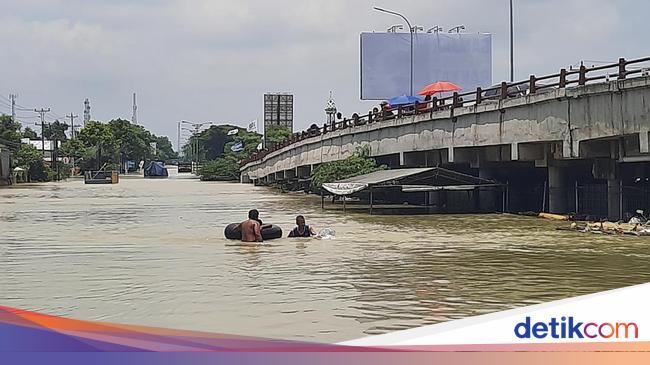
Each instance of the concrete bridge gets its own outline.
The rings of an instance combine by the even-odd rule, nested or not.
[[[496,91],[481,90],[432,101],[428,104],[396,109],[394,118],[382,113],[372,113],[296,136],[273,150],[264,152],[241,163],[241,182],[269,184],[295,179],[308,178],[312,170],[321,163],[347,158],[361,146],[369,146],[372,158],[393,168],[440,166],[498,180],[510,185],[509,210],[542,210],[557,213],[579,212],[617,219],[638,208],[650,211],[650,187],[646,182],[650,174],[649,132],[650,128],[650,78],[646,69],[630,67],[650,60],[646,58],[632,61],[620,60],[618,64],[569,71],[510,84],[503,83]]]

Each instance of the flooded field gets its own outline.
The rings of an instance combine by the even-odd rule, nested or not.
[[[204,183],[191,179],[148,180],[124,177],[118,185],[85,185],[80,181],[18,186],[0,190],[0,304],[74,318],[280,338],[328,342],[341,341],[650,281],[650,238],[598,236],[555,230],[556,226],[566,224],[510,215],[412,216],[380,216],[320,209],[320,198],[301,194],[284,194],[265,188],[226,183]],[[316,230],[329,226],[337,231],[336,240],[276,239],[269,247],[229,247],[223,236],[224,225],[243,220],[251,208],[259,209],[264,222],[278,224],[288,233],[297,214],[303,214]]]

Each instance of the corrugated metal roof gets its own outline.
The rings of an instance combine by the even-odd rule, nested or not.
[[[436,168],[406,168],[404,169],[382,170],[367,174],[361,175],[338,181],[335,183],[355,183],[371,185],[398,179],[434,170]]]

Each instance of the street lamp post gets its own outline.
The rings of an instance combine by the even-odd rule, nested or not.
[[[513,12],[513,0],[509,0],[510,12],[510,81],[514,83],[514,39]]]
[[[206,125],[212,125],[213,123],[214,122],[194,123],[187,121],[183,120],[179,122],[179,126],[183,123],[191,125],[195,129],[193,130],[194,136],[194,145],[193,147],[196,160],[197,164],[197,169],[200,162],[199,140],[198,136],[201,128],[202,127]]]
[[[410,95],[413,95],[413,36],[414,30],[407,18],[403,15],[397,12],[385,9],[378,7],[373,7],[373,9],[382,12],[398,16],[402,18],[407,24],[410,34]]]

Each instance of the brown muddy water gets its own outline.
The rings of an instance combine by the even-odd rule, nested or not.
[[[163,180],[124,178],[116,185],[86,185],[78,181],[0,188],[0,304],[73,318],[279,338],[326,342],[341,341],[620,287],[650,281],[650,238],[609,237],[554,230],[557,226],[567,224],[507,215],[380,216],[320,209],[320,198],[301,194],[283,194],[267,188],[228,183],[210,183],[180,177]],[[250,208],[259,208],[263,221],[278,224],[288,233],[296,214],[303,214],[317,230],[329,226],[337,231],[336,240],[288,239],[273,240],[270,247],[231,247],[223,237],[223,226],[243,220]]]

